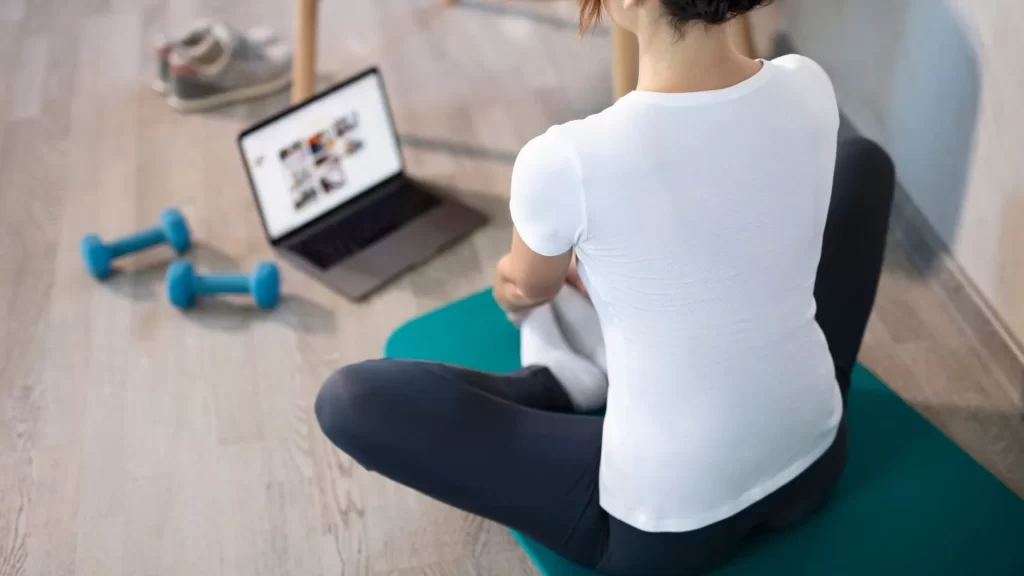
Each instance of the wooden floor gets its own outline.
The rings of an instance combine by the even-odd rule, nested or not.
[[[88,231],[109,236],[153,223],[161,207],[177,205],[187,214],[199,243],[193,256],[202,268],[245,269],[271,256],[233,142],[242,126],[284,105],[286,96],[206,115],[176,115],[150,89],[152,33],[177,28],[195,16],[225,16],[240,26],[272,23],[290,33],[292,2],[224,0],[0,0],[0,404],[0,576],[48,575],[510,575],[535,573],[505,529],[449,509],[361,469],[327,443],[316,426],[311,407],[319,382],[337,366],[378,354],[389,331],[411,316],[485,286],[510,237],[506,203],[512,156],[529,138],[558,123],[597,111],[609,104],[608,34],[574,35],[573,2],[470,2],[445,10],[440,0],[384,0],[322,3],[320,48],[322,84],[378,62],[384,70],[412,174],[452,187],[495,219],[488,228],[361,306],[347,302],[288,267],[283,270],[287,300],[270,315],[254,311],[243,300],[209,304],[184,315],[165,301],[161,280],[169,254],[161,249],[124,262],[124,272],[103,285],[90,279],[79,260],[78,241]],[[932,282],[916,273],[894,244],[863,353],[864,362],[1013,488],[1024,495],[1024,437],[1020,389],[991,369]]]

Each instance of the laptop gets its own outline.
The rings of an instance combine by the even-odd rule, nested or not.
[[[348,298],[362,300],[403,272],[424,262],[485,224],[486,216],[407,177],[404,162],[381,74],[373,67],[240,133],[238,144],[268,241],[286,260]]]

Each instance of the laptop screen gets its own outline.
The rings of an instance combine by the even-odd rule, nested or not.
[[[379,72],[373,71],[303,106],[246,133],[240,138],[240,146],[270,240],[278,239],[401,172],[402,159]]]

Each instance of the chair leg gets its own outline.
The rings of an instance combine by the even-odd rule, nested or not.
[[[311,97],[315,90],[316,55],[318,8],[318,0],[298,0],[296,22],[296,33],[292,77],[292,103],[301,102]]]

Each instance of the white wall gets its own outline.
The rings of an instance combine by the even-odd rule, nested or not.
[[[816,59],[829,71],[845,113],[862,133],[881,142],[894,157],[902,185],[949,247],[955,259],[1019,339],[1024,339],[1024,0],[782,0],[782,25],[801,52]]]

